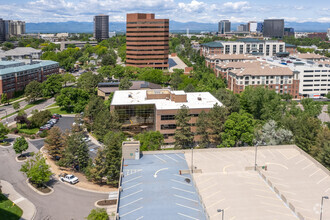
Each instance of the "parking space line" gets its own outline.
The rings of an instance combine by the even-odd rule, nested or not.
[[[330,188],[329,188],[324,192],[326,192],[330,191]]]
[[[175,154],[176,156],[184,160],[185,160],[185,158],[177,154]]]
[[[143,216],[140,217],[135,220],[139,220],[143,218]]]
[[[203,180],[199,182],[200,185],[204,183],[209,181],[210,180],[214,178],[215,177],[211,177],[207,179],[204,179],[204,182]]]
[[[127,206],[132,204],[143,199],[144,198],[140,198],[138,199],[133,201],[119,207],[120,209]]]
[[[284,205],[280,205],[269,203],[263,201],[259,203],[269,206],[272,206],[282,208],[284,207]]]
[[[177,203],[176,204],[176,205],[187,208],[193,210],[200,212],[200,210],[198,209],[187,206]]]
[[[313,163],[310,163],[310,164],[306,166],[303,168],[301,169],[304,170],[313,165]]]
[[[142,182],[129,187],[123,188],[123,191],[130,189],[142,184],[142,183]]]
[[[268,149],[267,151],[271,154],[272,154],[273,157],[276,157],[273,152]]]
[[[167,162],[167,161],[159,157],[154,154],[154,156],[165,163]]]
[[[131,181],[135,180],[142,177],[143,176],[137,176],[139,177],[134,177],[134,178],[121,182],[124,184]]]
[[[322,169],[317,169],[317,171],[316,171],[310,175],[308,176],[311,177],[315,174],[321,170]]]
[[[134,212],[139,210],[143,208],[142,206],[138,208],[124,214],[120,215],[120,217],[123,217]]]
[[[328,176],[325,176],[324,178],[317,182],[317,184],[321,183],[323,180],[327,179]]]
[[[262,198],[270,199],[274,200],[279,201],[279,198],[275,197],[264,196],[260,195],[255,195]]]
[[[135,192],[120,198],[121,199],[119,200],[124,199],[131,196],[143,191],[144,190],[140,190]]]
[[[209,185],[209,186],[204,188],[199,191],[202,192],[211,188],[217,185],[217,183],[212,184],[214,185]]]
[[[281,212],[279,212],[271,210],[267,210],[267,211],[272,213],[284,215],[292,217],[293,216],[295,215],[291,215]]]
[[[266,163],[266,165],[277,165],[282,167],[288,170],[290,169],[286,166],[282,164],[274,163]]]
[[[295,202],[302,203],[302,201],[293,199],[290,198],[291,201]]]
[[[198,203],[198,201],[197,200],[189,199],[191,198],[186,198],[186,197],[174,194],[174,196],[180,198],[191,201]]]
[[[272,191],[268,190],[259,189],[253,188],[250,189],[263,192],[272,193]]]
[[[181,182],[177,180],[171,179],[171,181],[185,185],[189,186],[193,186],[192,185],[184,182]]]
[[[209,204],[208,208],[214,207],[212,206],[216,205],[225,200],[226,199],[222,199],[218,201],[217,202],[210,205]]]
[[[233,166],[233,164],[228,164],[230,165],[226,165],[223,169],[223,173],[226,174],[227,174],[226,169],[226,168],[230,168],[229,167]]]
[[[201,153],[200,152],[196,152],[194,155],[194,157],[197,157],[195,155],[197,155],[203,157],[203,158],[208,160],[211,159],[205,156]]]
[[[296,195],[296,193],[288,191],[286,191],[282,190],[282,192],[289,194]]]
[[[300,163],[306,159],[304,158],[303,158],[294,164],[298,165]]]
[[[288,160],[290,160],[296,157],[297,156],[301,154],[299,153],[296,154],[288,158]]]
[[[176,213],[178,214],[185,217],[196,220],[200,220],[198,219],[185,214],[180,213]]]
[[[178,174],[174,174],[174,176],[180,177],[186,179],[187,178],[191,178],[189,177],[183,176]]]
[[[175,187],[171,187],[174,189],[178,190],[189,193],[194,194],[196,193],[194,192],[182,189]]]
[[[177,162],[179,161],[171,157],[166,154],[163,155],[165,156],[176,162]]]
[[[280,178],[267,175],[267,177],[272,179],[282,181],[284,179]]]
[[[219,192],[216,192],[204,198],[207,199],[208,199],[213,196],[221,192],[222,191],[217,191]]]

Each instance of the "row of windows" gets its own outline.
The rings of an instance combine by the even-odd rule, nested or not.
[[[127,30],[135,29],[139,29],[154,28],[169,28],[169,26],[137,26],[133,27],[127,27]]]
[[[148,44],[146,45],[127,45],[127,47],[152,47],[165,46],[169,46],[169,44],[162,44],[152,45]]]
[[[320,91],[320,89],[313,89],[315,90],[311,89],[303,89],[303,91]],[[321,91],[327,91],[327,89],[321,89]],[[330,91],[330,88],[328,88],[328,91]]]
[[[302,86],[307,87],[320,86],[321,85],[322,86],[326,86],[328,85],[326,84],[313,84],[315,85],[311,84],[306,84]],[[329,87],[330,85],[330,84],[328,84]]]
[[[136,65],[162,65],[169,64],[167,62],[157,63],[135,63],[129,62],[129,60],[126,61],[127,64]]]
[[[161,115],[161,120],[175,120],[175,115]],[[191,114],[188,116],[193,117],[197,117],[200,115],[198,114]]]
[[[312,70],[304,70],[304,72],[321,72],[321,70],[314,70],[316,71]],[[330,70],[322,70],[322,72],[330,72]]]
[[[144,22],[141,21],[139,22],[127,22],[127,24],[161,24],[166,23],[164,24],[169,24],[169,21],[142,21]]]
[[[133,54],[127,53],[127,55],[138,56],[154,56],[167,55],[165,53],[155,54]]]
[[[330,75],[304,75],[304,77],[328,77],[326,76],[330,77]]]
[[[328,79],[321,79],[323,80],[318,79],[316,80],[303,80],[303,82],[315,82],[326,81],[330,81],[330,79],[326,80]]]
[[[138,30],[140,31],[128,31],[125,33],[167,33],[169,32],[165,30],[161,30],[157,31],[158,30],[152,31],[144,31]]]

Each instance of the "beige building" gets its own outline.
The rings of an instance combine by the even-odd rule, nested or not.
[[[200,92],[186,93],[183,91],[171,91],[167,89],[161,89],[159,90],[123,90],[115,91],[111,104],[111,110],[116,110],[123,125],[123,131],[132,135],[145,131],[151,130],[158,131],[164,135],[164,139],[165,144],[170,144],[174,142],[174,136],[176,128],[176,122],[175,117],[178,111],[183,106],[189,107],[191,130],[194,134],[196,131],[196,122],[199,115],[202,111],[207,112],[216,104],[222,107],[222,103],[220,102],[208,92]],[[199,138],[195,136],[195,141]]]

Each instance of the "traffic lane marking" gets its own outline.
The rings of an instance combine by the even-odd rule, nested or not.
[[[166,163],[167,161],[159,157],[154,154],[154,156],[163,162]]]
[[[120,217],[123,217],[134,212],[139,210],[143,208],[142,206],[138,208],[124,214],[120,215]]]

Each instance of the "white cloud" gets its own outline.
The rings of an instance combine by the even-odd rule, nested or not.
[[[227,2],[223,4],[224,9],[235,11],[242,11],[252,8],[249,6],[249,2],[245,1],[241,1],[237,2]]]

